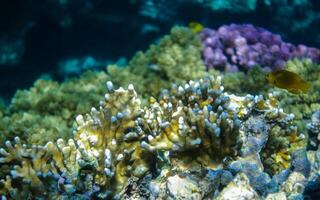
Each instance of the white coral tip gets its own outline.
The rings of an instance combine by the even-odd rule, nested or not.
[[[84,120],[83,115],[79,114],[81,115],[77,115],[76,117],[76,121],[79,126],[85,125],[84,124]]]
[[[106,85],[107,85],[108,92],[109,91],[113,91],[114,90],[113,85],[114,84],[110,81],[108,81]]]
[[[131,84],[128,85],[128,90],[130,91],[134,91],[134,86]]]

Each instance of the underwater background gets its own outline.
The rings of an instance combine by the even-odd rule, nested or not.
[[[120,0],[114,1],[90,0],[5,0],[0,5],[0,192],[2,199],[247,199],[293,199],[320,199],[320,1],[316,0]]]

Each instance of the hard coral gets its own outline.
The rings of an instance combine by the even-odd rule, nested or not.
[[[8,109],[6,109],[0,121],[0,131],[2,136],[1,141],[2,143],[6,139],[13,139],[14,136],[19,136],[22,141],[30,143],[43,145],[49,141],[54,141],[59,138],[67,139],[71,137],[71,129],[73,125],[74,119],[77,114],[85,113],[93,105],[98,105],[100,98],[104,91],[103,83],[107,81],[107,75],[103,72],[85,72],[80,78],[68,80],[61,84],[50,80],[39,80],[35,82],[34,86],[27,90],[19,90],[15,95]]]
[[[224,71],[246,71],[256,65],[269,69],[278,69],[283,67],[286,61],[295,58],[309,58],[316,62],[320,62],[320,50],[315,48],[310,48],[303,45],[294,46],[293,44],[283,42],[280,36],[272,33],[265,29],[248,24],[242,25],[232,24],[219,27],[217,31],[207,28],[204,29],[200,34],[204,46],[202,55],[205,63],[208,69],[215,68]]]
[[[304,123],[300,126],[305,127],[305,123],[301,120],[306,120],[311,118],[311,116],[316,110],[320,109],[320,79],[319,81],[320,73],[320,65],[313,62],[309,59],[305,59],[301,60],[295,59],[296,60],[288,61],[285,66],[285,69],[296,73],[304,80],[311,84],[311,89],[307,92],[309,93],[296,95],[283,91],[277,93],[277,98],[281,100],[279,105],[282,106],[285,111],[291,113],[295,114],[296,119],[301,121]]]
[[[105,101],[100,103],[100,110],[92,108],[91,113],[84,118],[81,114],[77,118],[78,125],[75,137],[80,151],[83,156],[83,160],[79,160],[85,164],[89,162],[95,170],[95,180],[96,184],[106,186],[114,189],[119,192],[126,183],[128,177],[133,176],[140,177],[146,173],[149,169],[146,163],[148,156],[144,150],[140,146],[141,132],[135,131],[135,121],[142,113],[140,106],[141,102],[136,93],[132,85],[128,85],[128,91],[121,88],[114,90],[111,82],[108,82],[107,85],[110,93],[105,95]]]
[[[32,146],[31,148],[21,144],[20,139],[16,136],[14,146],[7,140],[5,149],[0,151],[2,157],[0,160],[2,172],[1,188],[1,192],[7,196],[14,198],[48,197],[48,195],[57,195],[61,193],[65,195],[72,194],[76,194],[89,195],[93,197],[105,198],[115,191],[119,192],[126,184],[127,178],[131,176],[142,176],[150,169],[147,166],[148,157],[144,156],[144,151],[140,146],[140,132],[134,132],[135,122],[136,118],[141,114],[140,102],[132,85],[129,86],[127,91],[120,87],[117,91],[113,89],[112,83],[108,82],[109,93],[105,95],[105,101],[101,101],[99,110],[92,108],[91,112],[85,116],[80,115],[75,119],[78,125],[76,130],[74,139],[70,139],[66,144],[61,138],[56,143],[50,142],[43,146]],[[49,180],[57,182],[53,191],[48,191],[51,187],[44,185]],[[30,193],[30,191],[38,191],[35,193]]]
[[[307,128],[309,137],[308,144],[309,142],[309,149],[316,149],[320,147],[319,145],[320,141],[320,110],[318,110],[312,115],[311,120],[311,122],[307,124]]]
[[[138,124],[146,136],[146,140],[141,143],[142,147],[155,154],[165,163],[173,166],[179,170],[187,167],[202,166],[208,166],[215,167],[226,164],[231,160],[239,156],[245,157],[252,154],[258,154],[261,150],[263,157],[263,163],[272,175],[290,166],[290,155],[298,149],[306,147],[305,137],[298,132],[296,127],[293,123],[293,116],[283,112],[283,110],[278,108],[277,101],[272,95],[266,100],[259,96],[253,96],[249,95],[241,97],[224,93],[219,77],[216,79],[204,79],[197,82],[191,81],[184,86],[174,86],[168,91],[164,93],[161,99],[157,102],[152,102],[150,109],[146,110],[144,115],[138,119]]]
[[[77,114],[84,114],[93,105],[98,105],[99,100],[104,91],[103,83],[111,79],[117,86],[125,86],[132,82],[136,84],[137,91],[143,96],[158,95],[161,89],[169,87],[171,83],[175,82],[180,83],[203,76],[205,72],[205,68],[201,58],[201,42],[197,35],[187,28],[181,27],[176,27],[172,29],[171,34],[162,38],[159,44],[153,45],[145,52],[138,52],[131,60],[128,67],[124,68],[113,66],[108,67],[108,75],[104,72],[87,72],[80,76],[80,78],[68,80],[60,84],[54,81],[40,80],[36,81],[33,87],[28,90],[19,90],[15,95],[8,109],[3,112],[3,116],[0,120],[0,129],[1,135],[0,142],[6,139],[13,139],[14,136],[19,136],[21,140],[30,143],[43,145],[49,141],[53,141],[59,138],[67,139],[71,138],[70,129],[72,128],[74,119]]]
[[[148,96],[150,95],[157,96],[161,90],[161,89],[169,87],[171,83],[183,83],[189,80],[201,78],[205,72],[205,67],[201,57],[201,51],[202,45],[199,37],[188,28],[176,26],[177,27],[172,28],[170,35],[165,36],[160,40],[158,44],[151,45],[149,49],[145,52],[138,52],[131,60],[126,68],[123,68],[115,66],[108,66],[107,69],[112,81],[117,85],[127,85],[131,83],[138,83],[136,86],[137,93]]]
[[[138,119],[141,130],[147,135],[147,140],[142,142],[141,146],[154,153],[155,153],[168,163],[176,162],[191,166],[194,165],[213,166],[217,164],[221,164],[222,159],[228,156],[235,156],[237,139],[241,122],[238,116],[239,111],[230,107],[230,97],[224,94],[219,79],[214,80],[207,79],[197,82],[191,81],[184,86],[173,86],[170,91],[165,92],[159,102],[153,102],[150,109],[146,110],[144,116]]]
[[[260,151],[270,157],[284,152],[289,154],[285,161],[274,160],[270,163],[280,164],[282,170],[291,166],[299,172],[304,170],[302,154],[293,154],[295,150],[305,147],[292,122],[292,116],[285,113],[278,107],[272,95],[265,99],[260,96],[237,96],[223,92],[223,88],[220,84],[221,78],[205,78],[198,81],[191,81],[184,85],[173,85],[171,89],[163,91],[160,99],[151,98],[149,107],[141,108],[141,100],[131,84],[126,90],[122,88],[115,90],[111,82],[107,82],[108,93],[104,97],[98,109],[92,108],[90,113],[76,116],[77,127],[74,131],[74,138],[64,142],[63,138],[54,142],[48,142],[45,146],[24,144],[16,136],[14,144],[9,141],[5,143],[6,147],[0,150],[0,191],[4,196],[15,199],[38,198],[65,198],[75,195],[84,198],[113,198],[118,199],[123,197],[134,177],[141,178],[148,174],[164,176],[164,174],[179,173],[187,169],[212,169],[227,168],[233,173],[244,173],[249,178],[250,182],[257,183],[253,188],[264,195],[263,190],[270,184],[271,178],[263,170],[263,164],[268,168],[269,163],[261,162],[259,155]],[[272,148],[266,144],[274,145],[275,138],[280,138],[283,143],[293,143],[288,146],[276,146]],[[250,165],[246,163],[255,160],[256,165]],[[174,194],[176,190],[173,188],[169,190]],[[290,156],[291,152],[293,155],[292,164]],[[229,172],[228,180],[233,177]],[[165,169],[169,169],[168,173],[164,173]],[[282,131],[277,130],[282,127]]]

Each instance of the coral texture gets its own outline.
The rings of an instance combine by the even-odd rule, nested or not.
[[[320,110],[318,110],[312,115],[311,120],[311,122],[307,124],[307,127],[309,139],[308,140],[309,144],[309,148],[312,149],[316,149],[320,147],[319,145],[320,143]]]
[[[21,90],[17,91],[8,109],[3,109],[3,116],[0,120],[0,142],[6,139],[13,139],[14,136],[19,136],[21,141],[36,144],[44,144],[49,141],[54,141],[59,138],[67,139],[72,137],[70,130],[72,128],[74,119],[77,114],[84,114],[92,106],[97,106],[100,98],[104,91],[103,83],[111,79],[117,86],[125,86],[131,83],[136,83],[136,89],[141,96],[148,97],[152,95],[158,95],[161,89],[169,87],[174,82],[181,83],[187,80],[199,78],[205,75],[205,68],[201,58],[201,42],[197,35],[187,28],[181,27],[176,27],[172,29],[171,34],[166,36],[157,44],[153,45],[145,52],[139,52],[132,58],[127,67],[111,66],[108,67],[108,75],[104,72],[87,72],[80,76],[80,78],[68,80],[60,84],[54,81],[40,80],[36,81],[33,87],[27,90]],[[145,103],[144,98],[141,103]]]
[[[241,173],[237,175],[234,180],[225,187],[216,199],[219,200],[235,200],[240,198],[243,199],[249,199],[256,200],[260,199],[259,196],[251,186],[250,187],[249,180],[245,174],[241,174]]]
[[[36,144],[44,144],[49,141],[54,141],[59,138],[67,139],[72,137],[71,130],[76,114],[86,113],[93,105],[98,105],[101,96],[104,92],[103,82],[104,84],[107,80],[107,75],[103,72],[96,73],[94,72],[87,72],[77,79],[72,79],[60,84],[54,81],[40,80],[36,81],[33,87],[28,90],[19,90],[15,95],[8,109],[4,109],[3,116],[0,120],[0,131],[1,133],[0,140],[3,144],[4,139],[12,139],[16,136],[20,137],[21,141]]]
[[[309,58],[316,62],[320,62],[320,51],[319,49],[307,47],[303,45],[295,46],[289,43],[284,42],[279,35],[274,34],[265,29],[248,24],[244,25],[231,24],[219,27],[217,31],[207,28],[204,29],[200,34],[204,47],[202,55],[205,63],[208,69],[215,68],[224,71],[246,71],[253,66],[258,65],[264,68],[274,69],[278,69],[283,67],[286,61],[295,58]]]
[[[320,79],[319,81],[320,73],[320,65],[313,62],[309,59],[305,59],[301,60],[295,59],[286,63],[285,68],[290,71],[297,73],[302,79],[310,83],[311,87],[310,91],[306,94],[294,95],[288,92],[279,89],[278,91],[277,98],[281,100],[280,104],[286,112],[292,113],[295,115],[296,119],[301,121],[301,119],[306,120],[310,120],[311,116],[315,111],[320,109]],[[303,122],[303,127],[305,124]]]
[[[270,178],[266,175],[258,176],[252,174],[245,162],[256,160],[259,166],[259,157],[251,158],[252,154],[258,155],[264,149],[275,154],[280,154],[274,162],[281,165],[283,169],[287,169],[290,165],[303,169],[303,154],[297,154],[291,165],[290,155],[285,154],[285,160],[281,160],[283,152],[291,154],[291,146],[282,146],[277,149],[265,147],[265,143],[278,137],[276,130],[273,134],[273,129],[282,124],[285,128],[281,133],[283,142],[290,141],[296,149],[304,148],[304,144],[293,125],[289,125],[292,120],[291,116],[284,113],[277,105],[272,96],[266,99],[249,95],[241,97],[223,92],[219,77],[202,79],[198,81],[191,81],[187,84],[179,86],[175,85],[169,90],[162,91],[162,97],[158,100],[151,98],[149,107],[141,108],[141,101],[131,84],[127,90],[120,88],[115,90],[111,82],[107,82],[107,92],[98,109],[92,108],[90,113],[76,116],[77,127],[74,131],[74,138],[67,141],[58,138],[57,142],[49,142],[43,146],[37,145],[23,144],[17,136],[14,142],[6,141],[5,148],[0,150],[1,186],[1,193],[10,198],[18,199],[39,197],[44,198],[52,197],[59,198],[65,198],[71,195],[76,195],[86,198],[122,198],[134,177],[143,178],[147,174],[156,174],[168,168],[172,171],[180,172],[186,169],[199,168],[208,168],[215,169],[226,167],[236,174],[241,172],[246,174],[250,181],[262,182],[261,187],[270,182]],[[176,188],[171,188],[170,192],[174,195],[178,195]],[[260,132],[260,126],[266,128],[265,132]],[[182,180],[168,179],[169,182]]]
[[[151,102],[150,109],[145,111],[145,115],[138,119],[141,130],[147,135],[147,140],[141,143],[142,147],[154,153],[167,163],[177,167],[185,165],[197,165],[214,166],[221,163],[222,159],[228,156],[234,156],[237,154],[236,147],[236,143],[239,131],[241,121],[239,120],[238,113],[247,112],[245,106],[242,108],[235,108],[228,106],[233,103],[228,95],[223,94],[222,88],[220,85],[220,78],[213,80],[201,80],[198,82],[191,81],[183,86],[173,86],[170,91],[164,91],[161,99],[157,102]],[[246,104],[245,98],[241,103]]]
[[[127,177],[134,176],[142,176],[148,169],[146,164],[148,157],[144,156],[143,149],[140,147],[139,132],[133,132],[136,118],[141,114],[140,102],[132,85],[129,86],[127,91],[121,88],[115,91],[110,81],[107,85],[109,92],[105,96],[105,100],[100,102],[100,106],[99,110],[92,108],[90,113],[84,116],[78,114],[76,121],[78,125],[75,131],[74,139],[69,139],[66,144],[61,138],[56,143],[50,142],[43,146],[35,146],[29,147],[21,143],[18,137],[15,138],[15,143],[6,142],[6,149],[1,149],[2,158],[0,159],[2,175],[6,175],[2,181],[1,193],[17,199],[21,198],[44,197],[48,198],[50,194],[56,196],[61,192],[67,195],[80,193],[86,195],[98,198],[107,198],[112,191],[119,191],[126,183]],[[45,185],[49,181],[56,182],[49,187]],[[31,195],[30,191],[34,191]]]
[[[201,78],[205,72],[205,67],[201,57],[201,50],[202,46],[199,37],[188,28],[176,26],[177,27],[172,28],[170,35],[165,36],[160,40],[158,44],[152,45],[150,47],[146,52],[138,52],[130,61],[127,67],[123,68],[115,66],[108,66],[107,69],[111,79],[116,85],[127,85],[131,83],[136,83],[136,89],[139,94],[148,96],[149,95],[157,96],[161,90],[161,89],[170,87],[170,83],[183,83],[189,80]]]

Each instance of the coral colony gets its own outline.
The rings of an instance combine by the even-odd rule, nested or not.
[[[256,27],[252,25],[241,25],[233,24],[231,25],[222,26],[215,30],[205,28],[200,34],[202,42],[204,46],[203,51],[203,58],[205,63],[208,68],[216,68],[221,70],[230,71],[248,70],[248,68],[258,65],[262,66],[264,68],[277,69],[282,68],[287,61],[294,58],[309,58],[315,62],[320,62],[320,49],[312,48],[301,45],[296,46],[292,44],[284,42],[279,35],[274,34],[262,28]]]
[[[296,46],[283,42],[279,36],[251,25],[227,25],[215,31],[207,28],[198,34],[185,27],[174,27],[170,34],[144,52],[138,52],[125,68],[108,66],[107,71],[84,74],[79,78],[60,84],[50,81],[40,80],[29,90],[19,91],[8,109],[0,109],[0,127],[3,144],[0,150],[0,193],[3,199],[220,199],[302,199],[319,187],[319,173],[320,153],[318,149],[320,128],[319,60],[319,50],[301,45]],[[293,71],[312,83],[311,95],[295,94],[268,85],[258,89],[254,82],[245,86],[254,88],[255,94],[244,92],[240,83],[265,75],[264,70],[252,71],[256,68],[272,70],[283,68]]]

